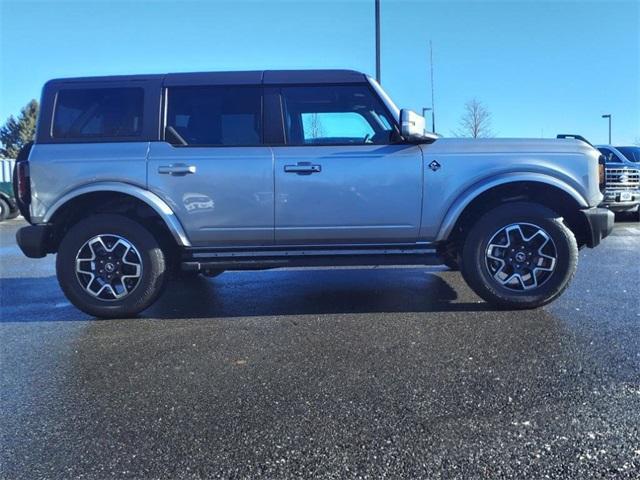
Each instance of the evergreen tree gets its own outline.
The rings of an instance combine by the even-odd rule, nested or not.
[[[21,148],[27,143],[33,141],[35,133],[37,113],[38,113],[38,103],[34,98],[22,109],[17,119],[12,115],[0,129],[0,157],[11,158],[16,158]]]

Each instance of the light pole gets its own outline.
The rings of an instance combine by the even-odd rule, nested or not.
[[[380,0],[375,0],[375,46],[376,54],[375,52],[376,60],[376,82],[381,83],[380,53]]]
[[[607,118],[608,120],[608,144],[611,145],[611,119],[612,115],[610,114],[604,114],[603,113],[602,118]]]

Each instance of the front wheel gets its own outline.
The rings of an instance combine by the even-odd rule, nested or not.
[[[491,303],[505,308],[526,309],[540,307],[554,300],[566,289],[577,268],[578,249],[575,237],[571,231],[562,221],[558,214],[541,205],[527,202],[518,202],[501,205],[482,216],[469,231],[463,247],[461,271],[468,284],[479,296]]]
[[[63,291],[72,304],[84,312],[97,317],[119,318],[134,316],[151,305],[161,292],[164,283],[166,266],[165,257],[158,243],[147,229],[127,217],[110,214],[99,214],[87,218],[79,222],[70,229],[64,237],[59,247],[56,263],[58,281]]]

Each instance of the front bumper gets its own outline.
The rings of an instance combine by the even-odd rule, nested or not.
[[[640,202],[618,202],[610,203],[604,202],[599,206],[606,208],[615,212],[630,212],[637,211],[640,205]]]
[[[637,209],[640,204],[640,190],[634,189],[635,190],[623,189],[624,190],[616,189],[607,189],[604,193],[603,199],[599,207],[607,208],[615,212],[634,211]],[[631,198],[629,198],[622,200],[624,194]]]
[[[614,228],[614,224],[615,216],[613,212],[607,209],[595,207],[590,209],[581,210],[581,212],[584,216],[588,229],[586,241],[586,245],[590,248],[596,247],[602,239],[608,236]]]
[[[51,230],[50,226],[45,224],[46,225],[32,225],[21,228],[16,232],[16,240],[19,247],[26,256],[32,258],[42,258],[48,253],[47,246],[50,236]]]

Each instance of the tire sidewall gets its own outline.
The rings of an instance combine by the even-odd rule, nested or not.
[[[9,218],[11,212],[9,203],[5,200],[2,198],[0,198],[0,221],[3,221]]]
[[[151,305],[161,292],[165,278],[165,259],[158,243],[146,229],[134,221],[119,215],[102,214],[93,216],[81,221],[69,230],[61,242],[56,260],[56,267],[59,284],[67,297],[76,307],[88,314],[99,317],[116,317],[133,316]],[[121,300],[103,301],[92,296],[84,290],[76,276],[75,261],[77,254],[83,245],[90,239],[100,234],[105,235],[118,235],[126,239],[137,249],[142,261],[142,276],[136,288]]]
[[[471,229],[463,250],[463,276],[472,287],[483,299],[502,306],[516,308],[535,308],[548,303],[559,296],[567,286],[575,272],[577,264],[577,244],[572,232],[564,224],[556,213],[542,206],[531,203],[516,203],[509,205],[504,205],[484,215]],[[555,269],[552,274],[541,286],[529,291],[516,291],[508,289],[495,280],[487,267],[486,258],[486,251],[490,240],[499,230],[513,223],[529,223],[538,226],[547,232],[555,244],[557,256]]]

